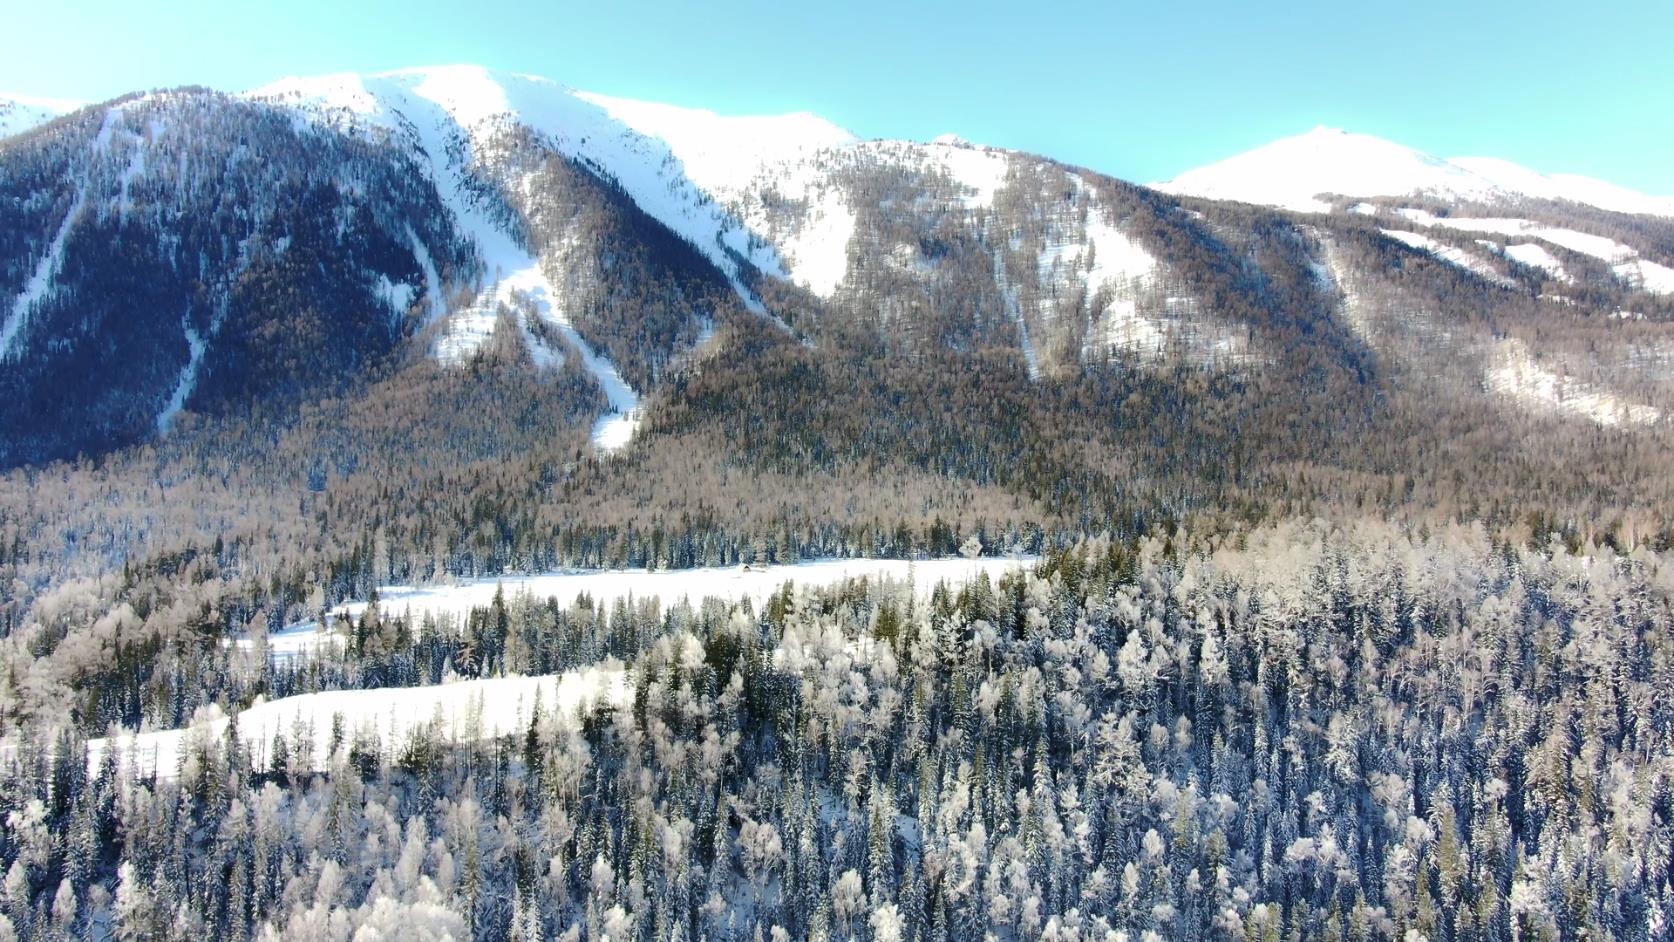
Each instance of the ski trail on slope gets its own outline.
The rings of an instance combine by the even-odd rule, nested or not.
[[[31,309],[47,294],[61,268],[67,239],[88,201],[88,181],[84,178],[76,182],[76,196],[47,250],[38,263],[0,328],[0,358],[9,358],[12,354],[12,346],[18,335],[27,324]],[[101,151],[108,150],[115,123],[119,116],[119,108],[108,109],[95,141],[95,146]]]
[[[451,314],[435,351],[444,363],[458,363],[480,347],[495,330],[500,304],[518,312],[520,298],[532,305],[537,316],[562,334],[605,393],[611,410],[595,422],[591,436],[596,449],[612,452],[628,444],[639,425],[639,397],[607,357],[593,350],[582,338],[558,303],[557,292],[542,271],[539,262],[462,192],[462,171],[456,172],[449,155],[444,126],[433,111],[428,122],[410,121],[429,162],[438,193],[453,215],[459,228],[473,238],[484,265],[488,280],[473,304]],[[539,357],[537,345],[529,347]],[[423,115],[419,107],[409,109]],[[524,332],[526,341],[535,339]]]
[[[87,203],[86,186],[78,183],[76,197],[52,241],[19,296],[15,299],[10,312],[0,330],[0,359],[12,356],[12,346],[18,335],[26,325],[32,308],[46,295],[61,267],[68,237]]]
[[[188,362],[183,368],[172,394],[155,421],[158,433],[166,433],[170,428],[175,417],[183,408],[186,400],[195,387],[196,375],[205,351],[206,343],[190,324],[190,308],[183,318],[183,328],[189,352]]]

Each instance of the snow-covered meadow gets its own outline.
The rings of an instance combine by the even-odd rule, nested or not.
[[[449,742],[465,742],[507,735],[526,728],[538,702],[543,713],[567,723],[596,705],[623,706],[631,701],[632,693],[622,664],[609,662],[586,669],[536,677],[501,677],[417,687],[330,691],[257,702],[237,714],[238,737],[257,770],[284,765],[284,757],[272,755],[277,736],[292,744],[309,743],[302,765],[315,770],[326,770],[332,758],[332,738],[339,719],[343,745],[353,742],[358,731],[375,734],[382,743],[399,747],[415,730],[423,728]],[[121,761],[135,774],[171,777],[179,772],[181,756],[193,742],[216,743],[226,740],[230,718],[214,706],[200,709],[190,727],[128,734],[88,740],[88,767],[97,769],[108,749],[117,749]]]
[[[237,715],[238,735],[256,768],[268,768],[283,758],[271,755],[276,736],[312,744],[303,764],[322,770],[331,762],[334,725],[346,744],[360,732],[375,733],[384,744],[401,744],[421,726],[450,741],[463,742],[509,734],[527,726],[538,697],[545,710],[568,719],[596,704],[627,706],[633,696],[626,665],[608,661],[583,670],[536,677],[511,676],[416,687],[321,692],[256,703]],[[584,593],[605,607],[620,599],[657,598],[666,604],[712,597],[759,606],[784,585],[823,587],[862,577],[910,581],[916,594],[926,598],[939,584],[962,585],[985,573],[991,580],[1037,561],[1035,557],[1014,558],[834,559],[760,567],[559,572],[432,586],[386,586],[379,590],[381,610],[417,618],[447,614],[460,618],[474,608],[490,605],[496,593],[556,598],[567,602]],[[217,708],[207,708],[186,728],[134,733],[89,741],[89,761],[95,768],[108,749],[116,748],[137,774],[175,775],[192,740],[219,741],[226,737],[230,719]],[[307,657],[338,640],[311,620],[270,635],[266,640],[268,656],[279,659]],[[358,618],[370,603],[360,600],[333,608],[332,614]]]
[[[378,589],[380,611],[389,615],[407,614],[416,622],[445,614],[463,618],[471,609],[490,605],[497,591],[509,598],[524,594],[539,598],[554,597],[567,604],[585,592],[597,605],[609,607],[618,599],[658,597],[665,606],[685,599],[695,603],[712,596],[734,602],[748,599],[756,608],[788,581],[798,586],[826,586],[861,577],[911,580],[920,597],[927,597],[940,582],[961,586],[985,572],[994,581],[1006,572],[1034,564],[1038,557],[965,559],[961,557],[923,560],[857,558],[831,559],[755,567],[714,567],[672,570],[582,570],[508,576],[449,584],[383,586]],[[266,640],[270,656],[284,658],[310,655],[334,640],[312,620],[270,634]],[[360,600],[338,605],[329,613],[357,619],[369,604]],[[250,639],[240,639],[240,645],[250,646]]]

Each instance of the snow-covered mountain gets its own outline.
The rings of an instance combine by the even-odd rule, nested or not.
[[[85,103],[77,101],[0,93],[0,139],[19,134],[83,107]]]
[[[1579,178],[1547,176],[1486,158],[1443,160],[1376,138],[1318,129],[1147,189],[1030,154],[976,145],[948,134],[931,141],[866,140],[816,115],[738,116],[578,91],[545,79],[463,65],[284,79],[232,97],[199,89],[138,95],[82,109],[0,149],[0,461],[38,460],[140,440],[170,427],[177,413],[225,411],[250,398],[295,400],[328,393],[365,365],[437,361],[449,368],[510,354],[540,371],[575,370],[579,411],[597,416],[592,441],[603,451],[625,446],[664,377],[727,343],[729,323],[826,354],[851,347],[892,358],[956,351],[1006,356],[1036,384],[1118,362],[1141,368],[1182,364],[1213,371],[1263,371],[1297,359],[1299,346],[1366,381],[1372,354],[1430,375],[1443,359],[1455,388],[1506,391],[1505,376],[1554,376],[1541,389],[1609,397],[1615,380],[1594,370],[1614,339],[1600,335],[1580,370],[1563,365],[1537,335],[1570,308],[1589,325],[1659,322],[1674,291],[1674,224],[1657,215],[1666,201]],[[1674,413],[1674,391],[1655,386],[1613,413],[1628,420]],[[11,104],[16,125],[39,127],[73,102]],[[1620,354],[1633,377],[1666,360],[1660,339]],[[1515,371],[1500,369],[1510,339],[1521,339]],[[1251,201],[1309,214],[1251,215]],[[58,376],[110,376],[66,390]],[[1399,296],[1427,310],[1422,319],[1392,305]],[[1170,193],[1237,202],[1187,202]]]
[[[647,213],[697,247],[730,277],[748,303],[755,305],[746,266],[778,273],[778,259],[714,205],[715,197],[743,189],[762,166],[791,159],[809,151],[854,142],[853,135],[812,115],[800,114],[777,117],[726,117],[707,111],[583,93],[541,77],[493,71],[475,66],[444,66],[366,75],[347,74],[284,79],[245,93],[248,99],[286,106],[332,126],[370,134],[403,137],[430,152],[445,196],[485,148],[492,152],[494,137],[511,125],[529,129],[558,153],[605,173]]]
[[[514,217],[535,215],[545,192],[523,171],[507,171],[508,133],[521,128],[541,147],[607,178],[647,214],[695,247],[726,277],[746,309],[778,319],[764,302],[765,277],[830,304],[866,305],[899,337],[924,330],[902,292],[937,296],[949,281],[964,285],[979,271],[992,289],[974,321],[954,328],[1017,346],[1037,373],[1041,364],[1102,354],[1108,347],[1153,354],[1181,336],[1183,294],[1162,292],[1158,277],[1165,268],[1116,224],[1121,212],[1080,179],[1049,163],[943,136],[932,142],[866,141],[816,115],[736,116],[578,91],[540,77],[447,65],[364,76],[350,74],[284,79],[245,94],[248,99],[296,110],[313,122],[375,139],[402,142],[430,169],[439,193],[482,250],[486,272],[502,272],[497,293],[452,314],[435,347],[445,361],[466,358],[491,334],[495,310],[514,290],[535,299],[552,322],[568,330],[580,305],[560,283],[575,261],[532,252]],[[620,412],[631,411],[647,375],[624,381],[602,360],[596,372]],[[481,206],[481,179],[492,176],[511,213]],[[1228,348],[1219,331],[1188,330],[1188,343],[1208,351]],[[963,237],[968,253],[936,245],[952,233]],[[894,191],[886,213],[876,206],[881,188]],[[1075,191],[1068,205],[1058,205],[1060,185]],[[574,246],[559,238],[557,256]]]
[[[1446,201],[1501,202],[1529,199],[1571,201],[1614,212],[1674,216],[1674,197],[1650,196],[1587,177],[1561,174],[1547,175],[1502,159],[1483,157],[1440,158],[1388,140],[1321,126],[1301,135],[1287,137],[1153,185],[1164,192],[1269,205],[1304,212],[1326,212],[1334,206],[1326,196],[1369,197],[1428,196]]]

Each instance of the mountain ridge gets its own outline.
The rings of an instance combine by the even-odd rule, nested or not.
[[[1547,174],[1495,157],[1438,157],[1386,139],[1320,125],[1305,133],[1279,139],[1150,185],[1164,192],[1276,206],[1300,212],[1327,211],[1332,205],[1318,197],[1327,193],[1350,197],[1398,197],[1422,195],[1458,200],[1485,201],[1524,198],[1566,200],[1616,212],[1674,216],[1674,197],[1639,193],[1606,181],[1573,174]]]
[[[233,96],[201,89],[141,94],[80,110],[38,133],[9,137],[0,176],[16,216],[0,269],[6,355],[36,378],[59,372],[62,349],[115,342],[101,332],[142,329],[156,376],[100,409],[121,411],[122,443],[169,429],[178,413],[233,408],[225,393],[267,395],[227,360],[220,324],[242,323],[239,343],[291,363],[299,350],[268,323],[278,298],[301,298],[324,335],[371,346],[305,354],[330,365],[323,390],[345,362],[399,369],[419,358],[461,368],[496,350],[527,359],[541,373],[577,364],[598,391],[593,444],[602,453],[626,447],[672,373],[739,342],[738,318],[754,319],[772,335],[830,356],[1008,355],[1037,386],[1120,363],[1148,371],[1185,367],[1244,377],[1312,361],[1377,384],[1407,381],[1392,366],[1433,361],[1407,317],[1383,309],[1409,296],[1412,278],[1433,289],[1461,274],[1473,301],[1451,288],[1419,299],[1431,320],[1501,324],[1446,332],[1454,394],[1495,395],[1508,405],[1637,429],[1674,412],[1658,381],[1632,389],[1663,355],[1660,339],[1620,355],[1633,369],[1617,376],[1596,366],[1628,327],[1570,324],[1560,305],[1627,323],[1660,313],[1674,289],[1674,239],[1654,221],[1530,197],[1482,215],[1516,181],[1526,192],[1557,180],[1501,162],[1451,163],[1384,140],[1322,128],[1263,151],[1288,172],[1273,179],[1278,204],[1319,183],[1298,171],[1293,151],[1357,155],[1334,190],[1378,190],[1386,179],[1420,180],[1419,197],[1348,195],[1330,204],[1300,196],[1306,216],[1264,215],[1236,203],[1181,203],[1194,178],[1150,190],[1036,154],[979,146],[947,134],[930,141],[866,140],[812,113],[743,116],[581,92],[540,77],[460,65],[284,78]],[[201,214],[219,219],[198,256],[161,259],[164,269],[198,268],[131,317],[98,313],[122,302],[109,286],[136,273],[111,267],[89,248],[99,239],[166,252]],[[293,169],[253,164],[251,142],[311,163],[309,201],[275,201]],[[299,247],[331,259],[336,294],[320,295],[284,257]],[[1584,361],[1553,357],[1554,317],[1569,331],[1599,334]],[[280,275],[258,296],[239,293],[261,252]],[[329,207],[336,226],[320,232],[313,217]],[[296,233],[348,242],[304,247]]]

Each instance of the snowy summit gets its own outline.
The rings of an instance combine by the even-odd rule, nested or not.
[[[1441,158],[1385,139],[1322,126],[1301,135],[1287,137],[1153,185],[1157,189],[1176,194],[1269,205],[1301,212],[1327,212],[1332,206],[1321,196],[1380,197],[1427,195],[1451,201],[1497,202],[1528,198],[1577,202],[1617,212],[1674,215],[1674,197],[1649,196],[1590,178],[1572,175],[1547,175],[1504,160],[1492,158]]]

